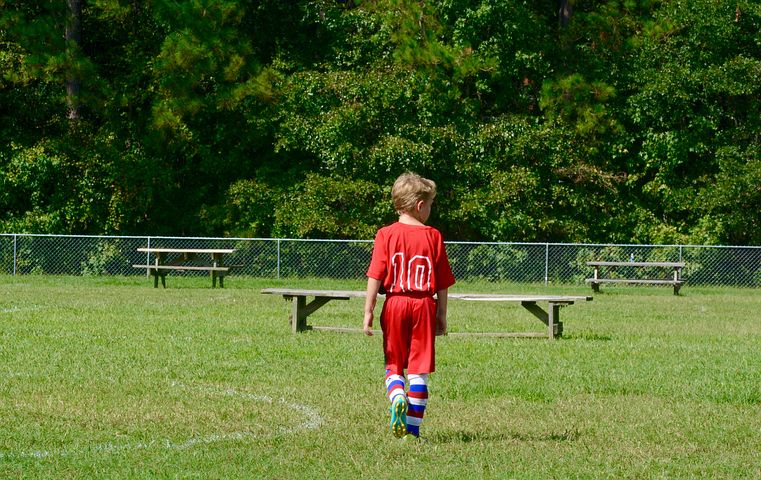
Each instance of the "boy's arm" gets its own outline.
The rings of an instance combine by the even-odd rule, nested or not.
[[[372,336],[373,334],[372,328],[374,316],[374,310],[376,303],[378,294],[381,284],[381,280],[368,277],[365,306],[363,327],[365,335]]]
[[[448,289],[443,289],[438,291],[437,290],[437,295],[436,334],[437,336],[446,335],[447,331],[447,311]]]

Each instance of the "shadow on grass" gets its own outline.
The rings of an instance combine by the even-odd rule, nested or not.
[[[502,433],[488,432],[450,431],[443,431],[434,433],[427,439],[434,443],[479,443],[505,441],[534,442],[563,442],[576,441],[581,435],[577,429],[573,429],[560,432],[533,433],[517,432],[500,432]]]

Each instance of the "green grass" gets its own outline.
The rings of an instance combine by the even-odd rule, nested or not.
[[[0,478],[690,478],[761,478],[761,294],[754,290],[683,288],[683,295],[675,298],[669,288],[607,287],[592,300],[563,308],[564,336],[561,340],[469,337],[442,337],[437,344],[437,372],[431,377],[431,398],[422,430],[429,442],[413,446],[395,439],[388,427],[387,402],[383,395],[381,337],[313,331],[293,336],[287,321],[291,306],[280,297],[258,294],[260,288],[284,286],[333,289],[364,289],[362,282],[313,280],[256,280],[230,276],[224,289],[211,290],[208,279],[168,277],[169,289],[155,289],[147,278],[0,277]],[[450,300],[450,331],[541,331],[543,326],[518,305]],[[317,325],[361,326],[362,299],[331,302],[308,319]],[[590,295],[589,288],[527,285],[457,284],[451,291]]]

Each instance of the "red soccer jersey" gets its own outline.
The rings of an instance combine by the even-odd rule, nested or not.
[[[437,291],[448,288],[455,283],[441,234],[436,228],[423,225],[411,225],[397,222],[379,230],[376,236],[372,257],[367,276],[381,281],[387,294],[406,293],[415,296],[428,295],[433,296]]]

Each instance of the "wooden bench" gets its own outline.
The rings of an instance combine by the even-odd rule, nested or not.
[[[485,336],[516,337],[540,337],[557,338],[562,336],[563,326],[559,315],[560,307],[571,305],[578,301],[592,301],[592,296],[512,295],[486,294],[467,294],[449,293],[448,298],[470,301],[518,302],[544,324],[547,328],[546,332],[524,332],[518,333],[496,332],[470,333],[451,333],[450,336],[480,335]],[[326,330],[344,332],[362,332],[362,328],[330,327],[311,326],[307,324],[307,317],[327,303],[332,300],[347,300],[351,298],[365,298],[366,292],[362,291],[345,291],[275,288],[267,288],[260,291],[264,294],[270,294],[281,295],[287,300],[293,301],[290,320],[293,333],[302,332],[308,330]],[[549,305],[546,310],[537,304],[545,302]],[[308,297],[314,297],[311,302],[307,302]]]
[[[585,264],[594,268],[593,277],[585,279],[586,283],[591,284],[592,288],[594,292],[599,292],[600,285],[604,283],[613,284],[619,283],[624,284],[670,285],[674,287],[674,295],[678,295],[681,287],[685,282],[681,277],[681,271],[685,266],[685,262],[644,262],[630,261],[626,262],[608,261],[590,261]],[[668,278],[630,278],[610,275],[627,267],[630,269],[663,269],[672,271],[672,275]],[[605,269],[606,276],[601,275],[601,269]]]
[[[225,255],[233,253],[235,249],[183,249],[161,248],[137,248],[138,252],[155,255],[153,263],[139,264],[131,265],[135,268],[145,268],[154,278],[154,288],[158,287],[159,277],[163,287],[167,288],[165,278],[169,271],[209,271],[212,278],[212,287],[215,288],[219,278],[220,288],[224,288],[224,278],[231,268],[238,265],[225,265],[223,261]],[[204,258],[207,254],[209,257]]]

